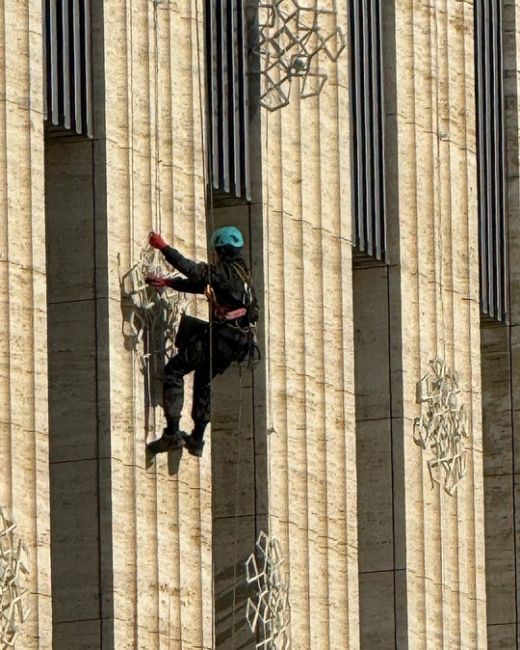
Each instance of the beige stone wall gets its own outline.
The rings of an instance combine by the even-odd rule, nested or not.
[[[87,542],[98,547],[85,607],[104,623],[60,630],[61,647],[216,648],[213,629],[211,461],[209,444],[202,460],[160,455],[150,467],[145,454],[145,443],[162,430],[162,414],[147,412],[145,384],[135,355],[124,346],[119,277],[137,259],[150,229],[157,229],[189,255],[203,259],[206,254],[206,212],[204,203],[202,0],[178,0],[177,3],[110,0],[96,6],[95,39],[103,39],[104,88],[97,88],[96,143],[49,146],[53,207],[69,210],[75,201],[58,190],[61,176],[69,178],[93,203],[77,205],[78,223],[69,236],[89,246],[89,270],[60,285],[63,268],[53,260],[54,284],[48,313],[53,312],[53,376],[64,391],[92,376],[85,391],[88,412],[56,411],[62,425],[52,460],[62,478],[56,506],[67,517],[69,529],[82,511],[62,508],[69,496],[98,525]],[[388,104],[390,271],[372,270],[358,281],[360,304],[374,283],[384,326],[366,329],[388,359],[379,386],[383,400],[357,378],[365,409],[358,414],[357,436],[363,435],[362,455],[373,437],[383,464],[392,453],[401,501],[389,504],[400,515],[390,524],[387,517],[380,518],[383,543],[392,540],[382,560],[365,566],[390,567],[393,583],[374,583],[384,597],[396,597],[389,635],[381,640],[409,647],[486,648],[472,3],[395,0],[395,12],[385,9],[388,31],[396,30],[395,68],[385,59],[398,91]],[[236,568],[261,521],[280,539],[290,578],[291,633],[293,648],[359,648],[355,417],[347,52],[337,66],[323,58],[319,66],[330,76],[320,97],[301,100],[295,86],[289,107],[262,117],[262,215],[256,204],[238,217],[254,231],[255,244],[263,237],[265,367],[258,376],[245,375],[244,437],[233,451],[247,456],[245,467],[238,466],[239,455],[214,465],[220,475],[240,470],[241,491],[212,504],[225,540],[241,538],[241,547],[225,546],[222,583],[231,599],[227,567]],[[21,647],[51,648],[40,2],[31,1],[26,8],[4,3],[0,10],[0,308],[4,333],[0,341],[0,503],[11,510],[29,547],[31,620],[22,630]],[[425,454],[412,442],[416,384],[437,354],[460,374],[461,396],[471,414],[471,459],[467,475],[453,498],[430,485]],[[216,423],[236,432],[236,373],[220,389],[228,401]],[[251,408],[256,381],[264,381],[267,403],[260,405],[267,422],[267,463],[259,413]],[[361,602],[366,619],[377,624],[381,600]],[[380,370],[365,349],[364,381]],[[511,169],[511,206],[516,206],[516,166]],[[507,479],[496,482],[496,493],[504,487],[510,505],[513,493]],[[229,622],[222,625],[221,647],[229,647]],[[72,450],[64,422],[81,442]],[[514,347],[515,311],[505,359]],[[503,570],[512,597],[512,563]],[[77,542],[76,566],[87,558]],[[348,13],[346,0],[337,1],[341,17]],[[514,638],[510,612],[505,639]],[[267,522],[263,488],[270,492]],[[376,407],[381,424],[368,424]],[[82,372],[66,377],[70,364]],[[205,306],[200,303],[192,309],[205,316]],[[56,244],[59,219],[52,222]],[[506,445],[512,430],[505,424]]]
[[[17,531],[28,546],[30,559],[30,575],[25,582],[30,592],[26,602],[32,611],[29,621],[21,627],[19,646],[26,648],[50,648],[51,642],[50,562],[47,414],[46,281],[43,187],[43,98],[42,91],[41,2],[36,0],[25,3],[7,2],[0,6],[0,324],[2,331],[0,346],[0,505],[7,508],[18,525]]]
[[[395,3],[396,89],[395,113],[387,106],[389,127],[394,136],[395,148],[388,151],[388,160],[398,160],[390,179],[390,220],[399,219],[399,241],[391,233],[390,256],[398,265],[391,283],[391,322],[401,326],[402,353],[392,359],[392,378],[402,381],[402,394],[394,394],[394,416],[402,428],[402,449],[398,450],[403,478],[405,523],[396,529],[397,564],[406,577],[399,595],[397,641],[407,639],[409,647],[486,648],[484,563],[479,308],[474,107],[473,4],[446,0],[434,3],[399,0]],[[467,475],[452,498],[430,483],[426,462],[428,456],[412,439],[414,418],[420,413],[416,400],[416,382],[428,372],[428,363],[437,355],[460,374],[460,398],[469,410],[471,427],[470,458]]]
[[[351,219],[349,184],[347,57],[344,51],[337,66],[324,58],[318,64],[330,77],[319,98],[300,99],[297,85],[292,88],[290,105],[274,113],[264,112],[262,120],[265,290],[264,299],[266,330],[267,397],[268,445],[269,521],[272,533],[280,539],[289,570],[292,645],[298,648],[358,648],[358,603],[355,441],[353,374],[351,267]],[[346,3],[338,2],[339,23],[345,29]],[[330,28],[335,26],[334,17],[330,17]]]
[[[200,462],[185,454],[177,470],[172,469],[175,459],[159,456],[152,467],[147,467],[144,443],[162,432],[162,412],[157,408],[155,426],[146,430],[145,387],[136,358],[126,350],[121,332],[119,274],[136,260],[151,228],[157,229],[189,255],[202,259],[206,254],[202,127],[203,81],[199,75],[203,60],[202,1],[183,0],[175,3],[131,2],[113,0],[104,4],[106,105],[105,109],[108,296],[110,393],[110,464],[111,480],[115,648],[212,648],[211,478],[209,449]]]

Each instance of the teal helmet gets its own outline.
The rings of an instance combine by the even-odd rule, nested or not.
[[[214,232],[211,239],[211,245],[213,249],[221,248],[227,245],[237,248],[242,248],[244,245],[244,240],[242,234],[238,228],[234,226],[227,226],[216,229]]]

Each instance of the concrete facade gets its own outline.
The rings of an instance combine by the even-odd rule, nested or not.
[[[268,391],[267,406],[269,506],[269,525],[281,542],[290,571],[291,637],[295,647],[359,648],[357,556],[356,491],[351,258],[350,168],[348,142],[349,117],[347,69],[347,55],[344,51],[337,65],[320,59],[321,68],[328,76],[328,82],[318,98],[300,99],[294,88],[290,105],[278,112],[263,114],[262,133],[264,187],[263,194],[266,336]],[[339,2],[337,23],[332,15],[327,26],[330,32],[338,25],[345,29],[346,3]]]
[[[203,0],[92,0],[94,139],[49,136],[44,133],[41,2],[7,0],[0,8],[0,395],[0,505],[11,514],[31,556],[27,600],[32,615],[21,628],[17,648],[72,649],[254,648],[257,641],[247,627],[245,563],[262,529],[279,539],[289,584],[291,643],[295,649],[518,648],[516,442],[518,226],[518,1],[504,1],[511,324],[480,329],[473,3],[454,0],[383,2],[388,265],[359,259],[352,249],[350,129],[348,47],[335,63],[320,56],[319,67],[329,78],[320,96],[302,99],[296,82],[288,106],[271,114],[257,105],[258,76],[251,74],[250,134],[253,180],[251,203],[208,201]],[[158,230],[189,257],[207,259],[207,231],[232,221],[241,227],[263,309],[258,333],[264,358],[254,371],[234,368],[216,380],[211,430],[202,460],[171,451],[150,462],[145,445],[164,427],[155,380],[148,384],[124,328],[120,277],[138,260],[150,230]],[[414,422],[422,413],[416,389],[437,357],[458,374],[460,400],[468,414],[468,471],[452,497],[429,479],[427,450],[414,443]],[[348,0],[339,0],[327,26],[347,30]],[[207,316],[204,299],[189,303],[190,314]],[[190,429],[188,398],[182,425]]]
[[[206,250],[202,132],[203,84],[197,70],[204,65],[199,45],[202,35],[202,7],[188,1],[165,6],[151,2],[133,3],[94,3],[94,68],[105,72],[94,85],[94,142],[83,142],[56,138],[47,143],[47,212],[50,260],[68,262],[66,279],[57,267],[49,280],[52,313],[50,351],[54,372],[51,394],[51,419],[55,419],[51,440],[51,482],[53,498],[54,638],[55,648],[112,647],[116,648],[213,647],[211,536],[211,461],[208,453],[201,462],[185,461],[179,471],[179,457],[161,457],[151,466],[144,443],[162,434],[162,414],[148,403],[148,392],[136,353],[123,335],[120,278],[139,258],[150,230],[159,230],[192,257],[202,257]],[[67,223],[64,237],[63,216],[77,215]],[[71,426],[79,437],[71,444]]]
[[[354,318],[356,333],[356,413],[358,432],[358,504],[362,647],[386,648],[403,647],[485,648],[486,642],[480,365],[480,339],[474,103],[473,6],[469,3],[440,2],[432,3],[403,2],[385,8],[384,28],[386,111],[386,148],[387,164],[389,267],[358,267],[354,275]],[[454,496],[448,496],[441,485],[432,485],[427,467],[428,451],[413,443],[414,420],[420,413],[415,384],[430,372],[430,362],[438,357],[459,374],[461,397],[469,413],[471,435],[469,471]]]
[[[25,3],[2,3],[0,14],[0,294],[2,333],[0,348],[0,503],[17,526],[16,533],[28,548],[30,572],[23,585],[28,589],[27,606],[33,611],[19,638],[19,647],[51,647],[51,607],[47,389],[48,383],[46,341],[47,318],[44,201],[42,42],[41,2],[33,1]]]

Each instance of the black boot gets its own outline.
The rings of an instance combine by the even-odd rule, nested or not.
[[[147,444],[147,449],[153,454],[166,452],[171,449],[180,449],[184,444],[183,432],[178,430],[172,432],[169,428],[165,428],[162,437]]]
[[[190,454],[197,457],[201,457],[202,455],[204,445],[204,441],[200,438],[195,437],[195,434],[193,434],[184,436],[184,442],[187,449]]]
[[[202,455],[204,444],[203,438],[205,429],[206,427],[206,423],[196,423],[193,431],[191,435],[187,435],[183,438],[187,449],[190,454],[197,457],[201,457]]]

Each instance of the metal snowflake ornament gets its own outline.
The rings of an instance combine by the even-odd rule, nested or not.
[[[24,602],[28,590],[22,587],[23,577],[29,575],[27,549],[21,540],[15,537],[16,525],[8,519],[4,511],[0,505],[0,646],[3,650],[9,648],[14,648],[19,631],[19,627],[27,620],[30,612],[25,607]]]
[[[259,18],[259,39],[256,51],[261,61],[262,88],[260,102],[268,111],[275,111],[289,104],[292,83],[294,79],[301,79],[301,97],[317,96],[323,88],[328,78],[326,74],[319,71],[317,60],[320,53],[324,53],[331,61],[336,61],[347,43],[341,27],[330,28],[337,14],[336,0],[273,0],[269,2],[260,2],[258,6]]]
[[[465,445],[469,437],[469,426],[467,412],[464,405],[460,404],[460,392],[457,373],[450,370],[442,360],[436,359],[430,363],[432,371],[423,377],[417,384],[417,403],[423,405],[421,415],[414,420],[414,441],[424,449],[429,448],[434,456],[427,463],[432,484],[441,485],[448,495],[453,495],[467,471],[467,463],[469,452]]]
[[[122,333],[132,341],[143,373],[157,376],[161,375],[165,357],[170,358],[174,351],[174,341],[180,316],[186,302],[180,294],[168,288],[156,290],[147,285],[146,278],[152,276],[164,278],[173,277],[171,273],[166,269],[162,255],[148,245],[142,250],[140,258],[120,279],[123,309],[125,314]]]
[[[248,598],[246,615],[252,633],[258,634],[258,641],[255,647],[267,650],[289,650],[290,644],[288,633],[288,628],[290,619],[289,588],[287,579],[283,566],[283,561],[279,542],[262,531],[259,535],[256,544],[256,552],[251,554],[246,562],[247,583],[255,586],[255,598]]]

